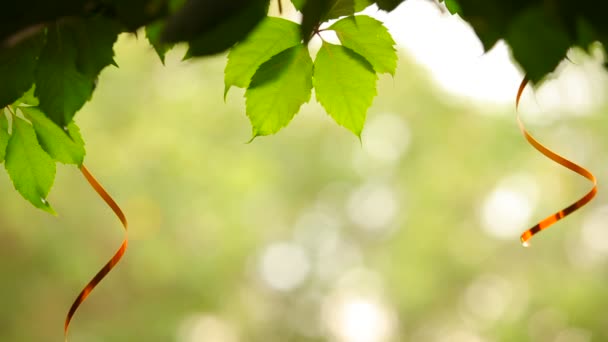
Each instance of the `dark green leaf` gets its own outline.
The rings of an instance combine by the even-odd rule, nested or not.
[[[480,39],[486,51],[490,50],[498,40],[505,38],[506,33],[512,20],[528,6],[538,0],[521,0],[499,1],[458,0],[458,4],[461,9],[460,15],[473,27],[477,35]]]
[[[301,11],[303,8],[306,2],[306,0],[291,0],[292,3],[297,10]]]
[[[584,49],[587,50],[591,44],[600,39],[598,34],[590,23],[584,19],[580,18],[577,21],[576,26],[577,40],[577,44]]]
[[[2,163],[3,162],[5,158],[7,145],[10,137],[8,130],[9,126],[9,124],[5,113],[4,110],[0,110],[0,163]]]
[[[216,25],[201,33],[189,42],[190,47],[187,54],[189,56],[202,56],[216,54],[226,50],[245,38],[267,15],[269,0],[250,0],[247,7],[241,8],[223,21]]]
[[[313,34],[320,24],[326,21],[344,16],[355,14],[355,0],[307,0],[306,3],[302,9],[302,37],[306,43],[309,41]]]
[[[176,12],[178,10],[183,7],[187,0],[169,0],[169,11],[172,13]]]
[[[360,55],[345,47],[324,42],[317,55],[314,65],[314,86],[317,99],[333,119],[339,124],[347,128],[360,137],[365,120],[367,110],[371,105],[376,93],[376,82],[377,78],[372,66]]]
[[[65,164],[74,164],[80,166],[83,162],[85,154],[85,150],[82,141],[76,141],[72,139],[67,131],[59,127],[35,107],[20,107],[21,110],[32,123],[39,142],[43,149],[55,160]]]
[[[12,47],[23,39],[29,37],[31,33],[38,33],[44,30],[45,24],[54,22],[61,18],[73,18],[84,15],[92,10],[91,0],[14,0],[1,1],[0,36],[0,48]]]
[[[529,80],[535,83],[539,81],[547,74],[553,71],[560,62],[565,58],[571,42],[566,32],[564,32],[557,22],[552,18],[540,7],[531,7],[516,18],[511,24],[506,37],[507,41],[511,47],[513,55],[517,61],[523,68]]]
[[[125,27],[129,30],[134,31],[140,27],[148,24],[167,15],[169,11],[169,7],[174,5],[174,0],[169,1],[165,0],[100,0],[107,4],[109,8],[107,11],[121,23]],[[91,0],[86,2],[90,4]]]
[[[170,50],[175,44],[171,44],[165,43],[161,41],[161,35],[164,25],[162,21],[157,21],[157,22],[147,25],[145,29],[147,39],[154,49],[159,57],[162,63],[164,64],[166,52]]]
[[[13,183],[15,188],[21,195],[35,206],[49,212],[54,214],[53,210],[46,199],[54,180],[55,174],[55,163],[47,153],[42,149],[37,140],[33,127],[23,119],[13,116],[13,131],[8,143],[6,154],[5,165],[7,171]]]
[[[244,23],[240,24],[237,18],[244,21],[255,22],[260,22],[254,18],[260,18],[260,10],[265,15],[268,10],[269,0],[234,0],[228,1],[206,0],[190,0],[185,3],[183,7],[168,19],[162,38],[167,42],[193,41],[210,34],[220,32],[223,34],[231,35],[229,31],[218,31],[218,27],[230,28],[226,23],[231,23],[236,30],[242,30],[241,26],[246,27]]]
[[[39,99],[41,110],[59,126],[64,127],[71,121],[74,115],[92,95],[94,81],[78,70],[77,65],[78,51],[70,29],[60,26],[53,25],[48,29],[47,41],[40,56],[35,76],[36,82],[35,96]]]
[[[306,43],[311,39],[315,29],[318,29],[321,23],[323,18],[328,14],[332,6],[336,0],[307,0],[304,5],[302,9],[302,14],[303,16],[301,26],[301,33],[303,41]]]
[[[271,57],[284,50],[300,43],[300,35],[299,26],[295,23],[284,19],[273,17],[267,17],[246,39],[235,46],[230,52],[228,56],[228,61],[225,70],[225,96],[231,86],[246,88],[249,84],[252,77],[260,65],[270,59]]]
[[[332,19],[338,18],[342,16],[347,16],[355,14],[355,0],[329,0],[330,7],[326,15],[322,17],[322,21],[326,21]]]
[[[376,0],[376,2],[379,8],[386,11],[391,11],[393,10],[401,4],[404,0]]]
[[[364,57],[374,68],[379,73],[389,73],[394,76],[397,63],[397,55],[394,47],[395,43],[385,26],[380,22],[370,17],[362,15],[345,18],[333,24],[329,29],[334,30],[342,44]]]
[[[39,102],[39,101],[35,96],[35,84],[18,99],[13,103],[13,106],[17,106],[21,104],[23,104],[31,106],[38,106]]]
[[[309,41],[313,33],[319,26],[323,22],[343,16],[351,15],[355,13],[355,4],[354,0],[307,0],[302,10],[303,17],[301,27],[302,37],[305,42]]]
[[[76,66],[81,73],[92,79],[96,78],[102,69],[111,64],[115,66],[113,46],[121,30],[120,26],[117,22],[102,17],[97,16],[85,20],[81,19],[67,25],[66,28],[72,34],[77,52]]]
[[[253,137],[267,135],[275,133],[288,124],[303,104],[310,100],[312,85],[312,74],[313,64],[307,48],[301,44],[290,48],[280,53],[261,65],[255,74],[245,94],[247,113],[252,125]]]
[[[0,108],[4,107],[12,103],[31,87],[34,80],[34,72],[37,64],[37,60],[44,43],[44,33],[40,33],[22,41],[12,48],[0,49]]]

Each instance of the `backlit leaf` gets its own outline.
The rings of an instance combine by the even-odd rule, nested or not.
[[[284,50],[300,43],[300,36],[299,25],[288,20],[274,17],[267,17],[248,37],[248,38],[235,46],[230,52],[228,56],[228,61],[225,70],[225,95],[231,86],[235,86],[245,88],[249,85],[252,77],[260,65],[270,59],[271,57]]]
[[[253,137],[267,135],[275,133],[288,124],[303,104],[310,100],[312,85],[312,74],[313,64],[307,48],[301,44],[290,48],[280,53],[261,65],[255,74],[246,92],[246,110],[252,125]]]
[[[39,105],[39,101],[35,96],[35,84],[19,98],[13,103],[13,106],[17,106],[21,104],[23,104],[31,106],[37,106]]]
[[[374,68],[379,73],[389,73],[394,76],[397,63],[397,55],[394,47],[395,43],[385,26],[380,22],[368,16],[363,15],[359,15],[342,19],[332,25],[329,29],[334,30],[343,46],[347,47],[364,57]]]
[[[2,163],[3,162],[5,158],[7,145],[10,137],[8,130],[9,126],[9,124],[5,113],[4,110],[0,110],[0,163]]]
[[[327,112],[337,123],[347,128],[360,137],[368,109],[371,105],[376,93],[376,83],[377,77],[371,65],[360,55],[345,47],[324,42],[314,62],[314,84],[316,97]]]
[[[372,0],[354,0],[354,8],[355,12],[359,12],[372,5],[375,2]]]
[[[72,139],[67,131],[61,128],[48,118],[38,109],[34,107],[22,107],[21,110],[32,123],[41,147],[55,160],[65,164],[74,164],[80,166],[84,160],[85,152],[84,146],[81,141],[76,141]]]
[[[49,212],[54,214],[53,210],[46,199],[54,180],[55,174],[55,163],[47,153],[42,149],[37,140],[35,132],[32,126],[27,122],[19,117],[13,116],[13,131],[8,143],[5,161],[5,167],[13,183],[15,188],[21,195],[35,206]]]
[[[463,12],[458,3],[457,0],[443,0],[444,4],[451,14],[455,14]]]

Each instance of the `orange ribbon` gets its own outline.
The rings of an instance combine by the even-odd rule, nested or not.
[[[75,300],[70,308],[65,320],[64,333],[65,339],[67,342],[68,330],[70,322],[78,308],[86,299],[92,291],[107,274],[113,269],[123,256],[126,250],[128,241],[127,236],[127,228],[128,226],[126,217],[120,208],[110,195],[106,191],[103,187],[93,176],[83,164],[80,169],[85,178],[91,186],[112,210],[121,222],[125,230],[125,237],[123,242],[118,250],[113,256],[105,265],[89,282],[82,290]]]
[[[593,188],[581,198],[565,208],[545,218],[529,229],[524,232],[521,236],[521,241],[524,246],[529,246],[528,240],[537,233],[547,228],[585,205],[593,199],[597,192],[597,182],[596,178],[590,171],[559,155],[544,146],[528,133],[523,124],[518,113],[517,120],[521,131],[528,142],[537,150],[550,159],[584,177],[593,183]],[[516,111],[518,108],[521,96],[529,80],[525,76],[519,87],[516,98]]]

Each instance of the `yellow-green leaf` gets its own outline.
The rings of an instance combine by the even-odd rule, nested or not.
[[[82,140],[78,141],[70,137],[68,131],[61,128],[48,118],[38,108],[32,107],[20,107],[21,110],[32,123],[39,142],[43,149],[55,160],[65,164],[74,164],[80,166],[83,162],[85,154],[84,144]]]
[[[259,25],[245,40],[237,44],[230,52],[228,56],[228,61],[225,70],[225,96],[231,86],[246,88],[249,84],[254,74],[261,64],[267,61],[273,56],[284,50],[300,43],[300,35],[299,26],[295,23],[285,19],[273,17],[266,17]]]
[[[54,162],[38,143],[34,129],[29,123],[19,117],[13,116],[13,131],[8,143],[5,161],[5,167],[13,183],[15,188],[21,195],[35,206],[53,214],[55,213],[46,199],[54,180],[56,170]]]
[[[371,65],[360,55],[345,47],[324,42],[319,51],[314,64],[314,84],[316,97],[327,112],[337,123],[347,128],[360,137],[365,120],[367,111],[376,95],[376,83],[377,77]]]
[[[397,54],[394,46],[395,42],[385,26],[379,21],[368,16],[361,15],[344,18],[333,24],[329,29],[334,30],[342,44],[364,57],[373,66],[375,71],[379,73],[389,73],[394,76],[397,63]]]
[[[0,110],[0,163],[4,162],[6,151],[7,146],[10,136],[8,130],[9,124],[5,113],[4,110]]]
[[[313,64],[307,48],[303,45],[299,44],[280,53],[261,65],[255,74],[246,92],[246,111],[252,125],[253,137],[271,134],[275,133],[288,124],[303,104],[309,101],[312,88],[312,74]]]

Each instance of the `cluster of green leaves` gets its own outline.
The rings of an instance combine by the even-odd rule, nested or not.
[[[120,26],[115,22],[100,15],[89,18],[72,18],[61,20],[35,32],[17,42],[10,48],[0,49],[0,70],[3,77],[0,89],[0,156],[15,187],[23,197],[39,208],[54,212],[46,199],[54,180],[56,162],[81,166],[85,155],[84,142],[73,120],[74,115],[92,95],[99,72],[106,66],[114,63],[112,47],[120,31]]]
[[[360,136],[368,109],[376,93],[377,74],[394,74],[396,63],[394,41],[384,26],[373,18],[356,14],[371,5],[387,11],[395,9],[404,0],[290,0],[302,14],[302,23],[296,23],[267,15],[270,2],[287,0],[61,0],[4,1],[0,9],[5,16],[0,21],[0,107],[6,116],[11,105],[10,120],[3,119],[0,134],[0,153],[18,190],[35,205],[50,210],[46,198],[54,174],[45,155],[56,161],[80,164],[84,155],[82,140],[75,132],[74,115],[93,94],[99,73],[105,67],[114,63],[112,46],[120,32],[133,32],[145,26],[148,39],[162,60],[166,51],[180,41],[188,44],[187,58],[216,54],[231,49],[225,72],[225,97],[231,86],[246,88],[246,111],[253,128],[253,137],[275,133],[290,122],[303,104],[309,101],[314,87],[316,99],[336,122]],[[512,54],[532,82],[539,82],[564,59],[569,48],[577,46],[587,49],[596,40],[608,45],[608,21],[604,20],[604,5],[591,0],[512,0],[437,0],[471,24],[487,51],[499,40],[504,39],[512,49]],[[324,41],[313,62],[308,46],[310,39],[316,35],[322,38],[326,31],[333,31],[340,41],[338,45]],[[73,148],[72,143],[77,145],[80,157],[69,157],[56,151]],[[54,125],[43,134],[39,117]],[[23,161],[33,163],[25,168]]]
[[[53,214],[53,210],[47,199],[54,180],[57,162],[79,166],[83,163],[85,153],[84,142],[76,125],[72,121],[62,129],[44,114],[39,107],[34,106],[38,101],[32,101],[31,92],[27,93],[23,98],[0,112],[0,162],[4,162],[7,171],[17,191],[35,206]]]
[[[266,17],[245,40],[239,43],[230,51],[225,71],[225,95],[232,86],[246,88],[246,112],[252,124],[252,137],[274,134],[289,123],[303,104],[310,100],[313,86],[317,100],[336,122],[360,136],[365,121],[366,113],[376,94],[377,74],[384,73],[395,74],[397,56],[392,37],[382,23],[368,16],[354,14],[368,6],[370,2],[340,1],[294,1],[295,7],[303,12],[302,25],[284,19],[273,17]],[[332,44],[324,40],[313,63],[307,44],[313,34],[321,37],[324,31],[334,31],[342,45]],[[324,23],[339,18],[333,24],[322,27]]]

